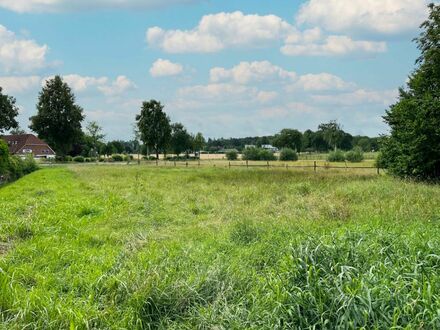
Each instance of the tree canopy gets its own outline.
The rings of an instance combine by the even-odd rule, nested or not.
[[[301,150],[302,138],[302,133],[295,129],[282,129],[281,132],[274,137],[273,143],[278,149],[288,148],[299,151]]]
[[[39,137],[43,139],[60,155],[66,155],[72,150],[74,143],[78,142],[82,137],[83,133],[81,129],[81,124],[84,119],[83,110],[80,106],[75,103],[75,97],[70,87],[62,80],[60,76],[48,80],[40,93],[37,106],[37,115],[30,118],[31,122],[30,129],[37,133]]]
[[[170,120],[163,110],[163,105],[159,102],[155,100],[151,100],[147,102],[143,102],[140,114],[136,116],[136,119],[140,134],[141,139],[144,144],[155,152],[157,159],[159,156],[159,152],[164,151],[165,153],[171,138],[171,131]]]
[[[429,4],[430,13],[429,17],[421,26],[422,32],[415,40],[421,53],[416,62],[417,68],[410,76],[406,88],[400,88],[398,101],[387,110],[384,119],[391,129],[391,135],[384,140],[382,156],[382,162],[392,173],[398,176],[422,179],[440,179],[440,173],[440,5]]]
[[[16,101],[14,97],[3,94],[3,90],[0,86],[0,133],[18,127],[18,123],[16,120],[18,113],[18,109],[16,105],[15,106]]]
[[[171,125],[172,134],[171,132],[171,148],[174,153],[178,156],[183,152],[187,152],[192,149],[192,139],[191,135],[187,132],[186,128],[180,123],[175,123]]]

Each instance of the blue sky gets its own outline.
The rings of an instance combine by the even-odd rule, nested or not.
[[[86,121],[97,120],[103,127],[108,139],[130,139],[135,115],[139,112],[142,100],[157,99],[163,102],[172,120],[182,122],[192,132],[200,131],[207,137],[233,137],[273,134],[283,128],[314,129],[322,122],[336,119],[352,134],[377,135],[388,131],[381,118],[386,108],[396,100],[397,88],[404,84],[418,54],[415,44],[411,41],[418,33],[418,26],[427,17],[426,0],[311,0],[297,1],[275,0],[270,1],[254,0],[217,1],[213,0],[76,0],[0,0],[0,84],[8,94],[14,95],[21,110],[19,118],[22,126],[27,128],[29,117],[34,114],[38,92],[46,79],[56,74],[62,75],[73,89],[87,117]]]

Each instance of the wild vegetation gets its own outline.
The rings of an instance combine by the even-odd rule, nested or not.
[[[440,280],[440,187],[358,172],[325,172],[241,169],[151,169],[135,166],[72,166],[41,169],[0,190],[0,327],[11,329],[108,328],[152,329],[232,328],[236,329],[313,328],[438,328],[440,301],[438,284]]]

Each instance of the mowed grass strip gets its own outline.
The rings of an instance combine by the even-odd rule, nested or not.
[[[0,328],[40,328],[189,329],[360,328],[440,328],[440,187],[396,180],[389,177],[361,172],[321,172],[256,169],[185,169],[118,166],[73,166],[40,170],[0,190]]]

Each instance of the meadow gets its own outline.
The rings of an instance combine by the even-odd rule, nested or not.
[[[9,329],[297,329],[414,328],[434,329],[440,326],[440,186],[405,181],[363,170],[322,170],[315,173],[309,169],[275,169],[206,167],[196,168],[156,168],[149,166],[70,165],[42,169],[0,189],[0,328]]]

